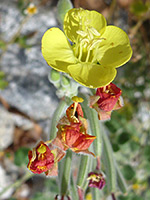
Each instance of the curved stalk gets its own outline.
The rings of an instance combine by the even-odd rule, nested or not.
[[[51,123],[50,134],[49,139],[50,137],[50,140],[54,139],[56,136],[57,129],[56,126],[59,120],[64,112],[64,111],[67,106],[67,102],[66,104],[65,100],[61,100],[53,115]]]
[[[61,177],[60,183],[61,181],[60,189],[61,195],[64,196],[68,194],[68,187],[70,183],[71,167],[72,155],[72,151],[70,150],[68,150],[66,154],[65,160],[64,161],[64,165],[61,165],[62,168],[63,166],[63,170],[59,171],[63,173],[62,174],[60,177]]]

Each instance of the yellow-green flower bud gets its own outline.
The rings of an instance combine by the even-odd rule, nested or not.
[[[66,88],[66,87],[70,87],[70,82],[69,78],[68,78],[64,76],[62,76],[61,81],[61,85]]]
[[[60,74],[61,73],[55,70],[53,68],[50,73],[49,80],[53,82],[58,82],[59,81],[61,76]]]

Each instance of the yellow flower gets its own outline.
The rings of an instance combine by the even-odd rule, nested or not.
[[[127,35],[124,31],[117,27],[111,25],[107,27],[105,17],[97,12],[74,8],[68,11],[64,19],[64,30],[65,34],[58,28],[51,28],[46,31],[42,39],[42,52],[43,56],[47,62],[50,66],[58,71],[64,72],[70,74],[71,77],[78,82],[83,85],[92,88],[97,88],[102,87],[108,84],[113,81],[117,73],[116,68],[124,64],[131,58],[132,54],[132,50],[130,44],[129,39]],[[68,38],[72,43],[72,45],[69,43]]]
[[[32,3],[31,2],[27,8],[24,13],[29,15],[33,15],[37,13],[37,7]]]

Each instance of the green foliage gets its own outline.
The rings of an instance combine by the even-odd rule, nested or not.
[[[2,40],[0,40],[0,49],[5,50],[6,46],[6,42],[5,42]]]
[[[135,176],[135,171],[132,166],[131,168],[131,165],[125,165],[124,167],[123,165],[122,172],[123,174],[126,179],[129,180],[133,179]]]
[[[30,2],[30,0],[18,0],[17,3],[17,5],[22,14],[24,15],[24,10]]]
[[[121,144],[125,144],[127,141],[128,143],[128,141],[130,138],[130,134],[126,132],[121,133],[118,137],[118,143]]]
[[[147,12],[149,8],[150,5],[147,3],[148,4],[145,3],[141,0],[136,0],[136,2],[135,0],[131,6],[130,11],[134,14],[138,16],[142,15],[142,14]]]
[[[120,151],[119,150],[120,148],[118,144],[117,143],[113,143],[112,146],[114,152]]]
[[[143,197],[138,197],[140,196],[135,195],[132,193],[127,196],[121,196],[120,195],[119,200],[144,200]]]
[[[14,163],[18,166],[21,166],[29,164],[28,163],[28,155],[27,157],[29,149],[30,148],[22,147],[18,149],[15,153]]]
[[[59,192],[57,185],[57,183],[55,179],[49,178],[51,179],[47,179],[46,178],[45,183],[44,191],[40,192],[37,191],[31,200],[45,200],[49,199],[50,200],[54,200],[54,198]]]
[[[53,195],[53,197],[49,194],[47,192],[47,194],[43,192],[37,192],[33,198],[30,200],[45,200],[49,199],[50,200],[54,200],[55,195]]]
[[[16,200],[16,198],[11,198],[8,200]]]
[[[28,45],[27,42],[28,36],[26,35],[22,36],[20,36],[16,38],[15,42],[19,44],[21,46],[19,47],[26,48],[30,48],[31,46],[32,45]]]
[[[146,146],[144,148],[144,154],[145,158],[149,160],[150,162],[150,145]]]
[[[0,71],[0,89],[4,89],[8,86],[8,82],[4,80],[5,76],[4,72]]]

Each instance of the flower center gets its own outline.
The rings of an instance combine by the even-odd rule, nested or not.
[[[42,154],[46,152],[46,148],[42,143],[39,148],[36,150],[41,154]]]
[[[77,32],[79,36],[77,40],[77,42],[74,47],[75,52],[75,56],[77,57],[80,62],[86,62],[99,63],[97,59],[96,49],[99,48],[99,44],[103,41],[101,40],[105,40],[105,38],[100,38],[100,34],[96,29],[92,27],[86,26],[85,29],[85,31],[79,30]]]

